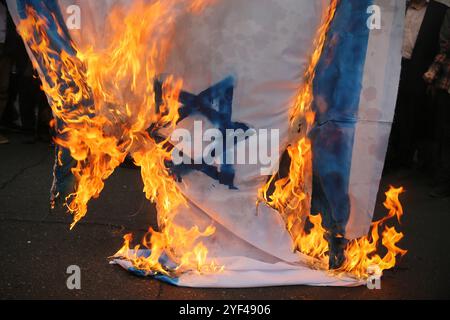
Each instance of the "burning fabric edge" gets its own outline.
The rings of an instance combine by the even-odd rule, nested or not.
[[[403,234],[396,231],[394,227],[385,227],[380,239],[379,230],[387,221],[396,218],[399,223],[403,212],[399,197],[404,191],[403,187],[397,188],[392,187],[385,193],[386,199],[383,206],[389,211],[386,216],[371,224],[371,235],[350,241],[345,248],[345,263],[335,270],[327,270],[329,250],[326,238],[326,231],[322,226],[321,215],[308,217],[313,224],[313,228],[308,232],[297,235],[295,241],[296,249],[301,252],[295,262],[278,261],[269,263],[241,256],[224,257],[220,261],[226,268],[218,268],[213,272],[209,271],[203,272],[200,264],[198,269],[189,272],[177,273],[179,265],[164,254],[159,257],[160,264],[166,266],[166,272],[162,273],[139,267],[139,261],[147,259],[151,254],[151,249],[140,249],[139,245],[131,249],[130,245],[132,238],[131,234],[126,235],[124,245],[112,258],[111,264],[117,264],[136,275],[142,277],[152,277],[171,284],[189,287],[220,287],[224,288],[245,287],[256,287],[304,284],[314,286],[354,286],[365,285],[368,276],[381,277],[383,270],[390,269],[395,266],[397,254],[403,256],[407,251],[395,246],[403,238]],[[382,258],[378,253],[380,240],[386,250],[386,254]]]
[[[129,12],[145,14],[134,16],[110,7],[112,19],[125,19],[125,27],[119,30],[103,52],[81,46],[89,39],[78,39],[77,46],[70,38],[79,36],[65,28],[60,8],[67,1],[28,1],[7,1],[43,80],[43,87],[50,99],[60,133],[54,195],[68,194],[67,203],[75,218],[73,225],[86,214],[88,200],[99,195],[104,181],[129,153],[141,168],[147,197],[157,203],[160,232],[151,231],[143,243],[150,249],[130,248],[131,236],[126,236],[124,246],[112,261],[139,275],[149,275],[176,285],[199,287],[244,287],[298,284],[350,286],[363,284],[370,266],[375,265],[387,270],[395,265],[395,255],[406,253],[395,245],[403,236],[392,228],[385,228],[382,242],[389,252],[381,259],[376,253],[379,228],[387,219],[373,223],[370,236],[346,242],[345,261],[338,261],[344,254],[340,239],[352,239],[365,235],[370,224],[385,148],[389,125],[381,125],[392,122],[395,90],[385,86],[397,82],[400,70],[394,66],[400,56],[399,44],[403,7],[394,1],[324,1],[325,7],[292,1],[273,4],[272,19],[284,17],[286,7],[300,20],[308,14],[321,18],[317,13],[325,12],[316,34],[313,22],[300,38],[315,48],[294,108],[287,108],[293,91],[279,80],[285,78],[298,83],[296,73],[285,69],[300,64],[291,57],[309,54],[312,48],[302,50],[292,45],[284,47],[289,36],[285,26],[308,26],[285,18],[286,24],[278,27],[286,33],[285,40],[266,31],[268,38],[281,47],[265,54],[263,58],[283,57],[284,66],[272,62],[279,78],[272,74],[261,84],[261,73],[255,72],[244,57],[245,65],[236,57],[205,55],[214,61],[220,57],[224,66],[216,65],[203,77],[198,74],[204,67],[204,55],[194,52],[172,54],[172,40],[181,46],[195,34],[202,33],[215,16],[229,18],[224,25],[212,25],[210,29],[241,25],[252,28],[268,17],[254,8],[261,4],[212,1],[168,1],[164,5],[158,1],[135,2]],[[248,107],[233,111],[233,119],[246,120],[254,127],[280,126],[291,157],[291,173],[275,182],[275,191],[269,196],[269,186],[260,188],[262,180],[253,173],[245,177],[255,185],[247,189],[241,168],[221,168],[217,183],[205,176],[205,170],[184,172],[181,183],[174,184],[165,163],[170,154],[166,148],[167,134],[160,144],[147,128],[169,128],[189,126],[181,111],[188,109],[189,92],[198,92],[228,73],[234,61],[237,80],[255,90],[271,84],[265,97],[254,93],[252,100],[266,98],[270,103],[255,103],[262,111]],[[204,91],[195,98],[219,99],[230,108],[231,104],[250,105],[234,82],[217,82],[235,88],[235,97],[222,96],[218,89]],[[218,201],[205,201],[205,197],[234,192],[234,183],[239,189],[242,205],[230,210],[242,210],[242,220],[222,210],[224,203],[238,199],[231,194]],[[383,8],[385,29],[371,32],[366,28],[367,8],[374,4]],[[402,188],[389,190],[385,205],[390,211],[388,217],[400,217],[402,210],[398,200]],[[152,84],[161,72],[182,76],[183,82],[168,76],[161,84],[162,94],[160,98],[154,86],[139,86],[139,80]],[[326,273],[329,252],[327,239],[332,244],[331,251],[338,270]],[[321,225],[321,216],[310,216],[311,228],[307,232],[304,227],[311,208],[312,213],[324,212],[326,231]],[[366,62],[366,51],[372,59],[388,67],[384,72]],[[77,182],[74,193],[65,192],[70,177],[69,168]],[[267,108],[275,105],[284,113],[272,113],[273,123],[267,123]],[[106,64],[116,57],[112,64],[114,75],[97,66],[100,60]],[[363,88],[378,91],[379,97],[359,100],[366,95]],[[370,146],[377,149],[372,157],[365,155],[364,144],[371,141]],[[190,27],[171,33],[178,19]],[[149,21],[147,28],[132,22],[143,18]],[[217,36],[230,44],[233,33]],[[75,0],[87,12],[93,13],[88,4]],[[141,39],[152,39],[153,46],[140,43]],[[82,190],[83,184],[95,184],[92,190]],[[154,62],[143,60],[148,49]],[[259,200],[269,203],[254,206],[259,189]],[[36,42],[36,32],[43,34],[48,35]],[[197,54],[203,59],[200,63],[191,56]],[[217,51],[227,49],[219,44],[214,47]],[[248,18],[250,11],[262,16]],[[293,247],[306,255],[291,253]],[[246,212],[253,216],[253,221],[247,221]],[[211,187],[205,188],[195,183],[199,181]],[[297,134],[298,121],[304,124]],[[254,63],[254,68],[262,69],[261,64]],[[129,54],[121,50],[125,44]],[[190,62],[180,66],[177,61]],[[191,15],[200,22],[190,20]]]

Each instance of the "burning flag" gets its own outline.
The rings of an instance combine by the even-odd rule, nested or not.
[[[65,205],[74,218],[71,228],[87,214],[89,201],[99,196],[107,179],[128,155],[140,169],[146,197],[157,205],[159,230],[150,229],[140,245],[132,245],[132,235],[125,235],[123,247],[114,255],[113,262],[139,275],[149,275],[177,285],[199,287],[241,287],[297,284],[347,286],[362,284],[374,266],[381,270],[393,268],[397,256],[406,253],[396,245],[403,235],[390,226],[378,233],[387,219],[371,223],[392,119],[399,75],[402,26],[405,5],[393,0],[325,0],[321,1],[197,0],[131,1],[9,0],[8,5],[41,78],[55,117],[54,125],[58,133],[52,199],[54,205]],[[386,195],[387,218],[401,217],[402,209],[398,198],[403,189],[392,188]],[[81,30],[70,29],[66,24],[70,5],[81,9]],[[280,156],[286,149],[289,160],[289,173],[277,172]],[[369,22],[374,11],[382,14],[380,28]],[[382,258],[377,252],[380,242],[388,251]]]

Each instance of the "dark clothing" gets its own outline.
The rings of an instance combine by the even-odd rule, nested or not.
[[[448,9],[440,33],[440,50],[429,70],[433,75],[434,80],[433,85],[437,90],[434,107],[436,112],[435,126],[434,145],[437,146],[436,150],[434,163],[438,180],[445,181],[450,187],[450,9]]]
[[[18,79],[17,72],[13,71],[10,75],[9,82],[9,87],[7,105],[0,120],[1,125],[2,124],[10,127],[14,127],[14,122],[19,119],[19,114],[14,105],[16,101],[18,93]]]
[[[37,135],[42,134],[48,134],[49,131],[48,124],[51,118],[51,111],[44,93],[40,88],[41,84],[37,76],[35,76],[32,64],[22,40],[17,32],[13,20],[8,13],[7,20],[6,41],[4,47],[3,55],[8,57],[8,69],[2,65],[2,76],[4,73],[3,86],[0,82],[0,87],[6,89],[5,94],[0,93],[0,120],[2,117],[1,111],[7,106],[9,108],[3,118],[6,124],[10,124],[15,120],[14,117],[15,110],[14,103],[17,97],[19,98],[19,108],[22,127],[25,131],[31,132]],[[14,76],[9,73],[14,64],[16,72]],[[9,84],[9,93],[8,87],[4,84]],[[8,81],[13,79],[15,81]]]
[[[440,89],[448,92],[450,89],[450,41],[447,41],[444,45],[441,52],[437,55],[432,65],[429,70],[439,76],[434,83],[434,86],[438,89]]]
[[[450,184],[450,94],[444,90],[438,90],[436,94],[435,104],[436,112],[436,125],[434,133],[437,144],[436,164],[436,168],[438,175],[440,181],[448,181]]]
[[[18,92],[20,116],[23,130],[34,133],[37,137],[42,134],[48,135],[49,131],[49,123],[52,117],[49,104],[45,94],[41,88],[41,83],[38,77],[34,73],[32,64],[26,53],[24,46],[22,50],[18,52],[23,52],[23,56],[18,61],[17,65],[18,83]]]
[[[441,3],[431,0],[428,5],[426,13],[418,35],[411,59],[410,68],[411,77],[416,81],[416,85],[421,89],[425,87],[422,77],[434,60],[435,56],[439,51],[439,40],[441,27],[448,7]]]
[[[7,105],[8,99],[9,80],[10,74],[11,64],[11,60],[9,56],[4,53],[4,49],[5,45],[2,43],[0,43],[0,117],[1,117]]]
[[[417,90],[417,83],[412,80],[411,61],[403,58],[402,63],[400,81],[394,119],[391,134],[388,153],[388,161],[390,165],[410,167],[412,164],[413,156],[416,146],[416,142],[418,138],[418,132],[424,132],[416,129],[420,129],[420,124],[417,120],[420,114],[420,106],[425,105],[426,99],[425,88]]]
[[[5,40],[4,53],[14,60],[15,60],[18,46],[22,41],[16,30],[16,27],[14,23],[10,14],[8,12],[7,17],[6,37]]]
[[[427,93],[427,85],[423,79],[423,76],[433,62],[435,57],[439,51],[439,36],[442,23],[448,7],[435,1],[430,1],[422,24],[417,39],[411,58],[412,59],[403,59],[396,107],[387,156],[387,166],[395,168],[401,166],[410,168],[413,164],[414,152],[419,149],[419,161],[424,162],[427,156],[426,152],[420,152],[421,146],[429,144],[433,137],[433,127],[434,111],[428,100]]]
[[[0,44],[0,120],[7,120],[7,117],[14,118],[13,104],[17,95],[13,94],[17,91],[13,87],[12,93],[10,88],[11,80],[11,71],[13,67],[19,65],[24,58],[26,62],[29,58],[28,57],[20,54],[22,49],[26,56],[26,51],[22,41],[16,30],[15,25],[9,13],[7,11],[7,18],[5,42],[6,43]],[[0,0],[0,3],[6,6],[6,1]],[[2,117],[6,111],[6,118]],[[6,110],[7,107],[11,109]]]
[[[429,67],[429,72],[433,72],[434,78],[438,78],[433,83],[436,88],[449,92],[450,88],[450,9],[448,9],[446,13],[442,27],[440,33],[440,47],[439,54],[435,58],[433,64]]]
[[[12,54],[11,50],[10,31],[12,22],[11,17],[7,14],[7,18],[6,33],[5,42],[0,43],[0,119],[7,105],[8,99],[9,80],[11,67],[12,63],[11,58]],[[5,2],[1,0],[0,5],[6,6]]]
[[[34,77],[22,76],[20,81],[19,90],[19,104],[22,127],[25,131],[34,132],[38,129],[39,121],[42,117],[40,117],[42,111],[48,104],[44,94],[40,88],[40,81]]]

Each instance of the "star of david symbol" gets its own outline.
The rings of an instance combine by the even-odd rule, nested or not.
[[[232,105],[235,82],[234,77],[230,76],[203,91],[198,95],[184,91],[180,91],[179,101],[182,106],[179,109],[179,122],[192,115],[200,114],[207,118],[212,124],[216,128],[222,133],[223,140],[223,145],[225,145],[226,130],[231,129],[236,130],[241,129],[245,131],[249,129],[246,124],[232,121]],[[233,165],[227,164],[221,164],[217,167],[212,165],[207,164],[203,162],[202,164],[181,164],[177,165],[169,164],[167,165],[178,181],[182,181],[182,176],[194,170],[202,172],[208,176],[231,189],[237,189],[234,185],[234,181],[235,173]],[[155,81],[156,104],[161,103],[162,82]],[[226,150],[224,150],[224,159],[226,159]],[[235,146],[238,141],[234,141]]]

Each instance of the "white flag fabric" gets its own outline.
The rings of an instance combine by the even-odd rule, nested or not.
[[[200,122],[204,131],[213,128],[225,133],[227,129],[253,130],[272,147],[279,139],[277,154],[281,155],[296,138],[290,132],[289,113],[302,82],[322,16],[331,1],[289,0],[219,0],[196,15],[181,15],[177,18],[172,47],[162,74],[183,78],[183,85],[179,99],[181,106],[178,127],[186,129],[194,136]],[[316,73],[313,108],[316,113],[316,121],[310,133],[313,151],[312,211],[323,213],[325,226],[351,240],[366,235],[371,223],[393,117],[400,71],[401,45],[404,10],[404,2],[395,0],[342,0],[338,5]],[[195,225],[203,229],[214,224],[217,232],[203,240],[209,251],[207,255],[226,267],[222,273],[202,275],[190,271],[177,277],[157,276],[163,280],[180,286],[203,287],[245,287],[301,284],[312,285],[351,286],[363,284],[357,279],[331,276],[325,271],[310,269],[301,254],[292,251],[293,243],[283,220],[277,211],[263,204],[256,205],[259,190],[267,181],[269,163],[205,165],[200,159],[199,163],[174,165],[173,170],[189,206],[177,208],[176,223],[188,228]],[[57,11],[65,22],[70,16],[69,6],[76,5],[81,9],[81,31],[68,29],[71,39],[80,47],[104,42],[105,21],[113,6],[130,4],[134,0],[53,0],[46,2],[47,9]],[[42,7],[32,0],[8,0],[8,6],[16,23],[25,17],[23,8],[27,5]],[[381,28],[369,28],[372,8],[380,8]],[[129,261],[118,259],[114,262],[139,274]],[[244,143],[225,148],[224,155],[249,145]],[[269,136],[274,128],[279,135]],[[202,156],[194,152],[192,160]],[[40,70],[41,76],[45,77],[46,70]],[[148,255],[148,251],[142,250],[139,254]],[[56,179],[67,179],[56,174]]]

